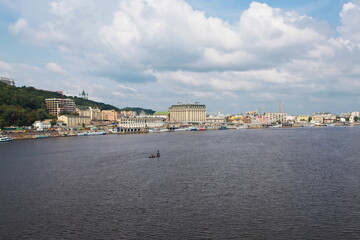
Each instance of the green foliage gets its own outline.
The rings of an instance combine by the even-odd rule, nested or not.
[[[120,109],[112,105],[103,103],[97,102],[94,101],[81,98],[79,98],[75,96],[76,97],[65,97],[74,100],[75,104],[78,106],[85,106],[94,108],[98,108],[101,110],[114,110],[118,111]]]
[[[57,124],[57,120],[56,119],[52,119],[50,122],[50,123],[52,127],[56,125]]]
[[[48,119],[56,118],[56,116],[50,115],[46,107],[45,99],[50,98],[60,98],[62,97],[72,99],[77,106],[81,106],[97,108],[104,110],[113,110],[119,111],[120,109],[112,105],[76,97],[63,96],[59,93],[35,89],[34,87],[16,87],[0,82],[0,128],[11,126],[28,126],[32,125],[34,121]],[[145,114],[152,114],[156,111],[150,109],[134,108],[127,108],[123,110],[127,110],[136,111],[138,114],[145,111]]]

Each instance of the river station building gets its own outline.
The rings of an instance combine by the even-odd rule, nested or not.
[[[206,106],[197,102],[195,103],[179,103],[175,105],[172,105],[169,109],[170,116],[169,117],[169,121],[172,122],[205,122],[206,120]]]

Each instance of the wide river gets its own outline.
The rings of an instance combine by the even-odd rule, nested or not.
[[[33,140],[21,140],[0,144],[0,239],[196,239],[360,239],[360,127],[320,127],[314,128],[240,130],[97,136],[53,138]],[[147,155],[155,153],[158,148],[161,154],[161,158],[149,159]]]

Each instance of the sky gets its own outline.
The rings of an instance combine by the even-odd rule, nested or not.
[[[84,90],[89,94],[89,99],[112,104],[118,107],[140,107],[163,111],[177,102],[199,102],[206,105],[208,113],[236,114],[260,109],[260,112],[279,112],[279,102],[282,102],[284,112],[296,115],[318,112],[331,112],[336,114],[360,110],[360,0],[279,0],[259,1],[237,0],[109,0],[105,1],[95,0],[0,0],[0,76],[13,78],[17,86],[32,86],[39,89],[58,91],[77,96]]]

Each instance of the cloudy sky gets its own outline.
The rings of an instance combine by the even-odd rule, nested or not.
[[[291,114],[303,114],[324,111],[336,113],[359,111],[360,91],[360,0],[343,1],[339,0],[279,0],[259,1],[237,0],[109,0],[105,1],[93,0],[0,0],[0,76],[14,78],[17,86],[25,85],[48,90],[61,90],[70,95],[77,95],[83,90],[89,93],[89,99],[110,103],[118,107],[135,106],[165,111],[171,105],[181,101],[196,102],[206,103],[208,112],[243,113],[261,107],[261,111],[278,111],[279,102],[283,101],[283,110]]]

